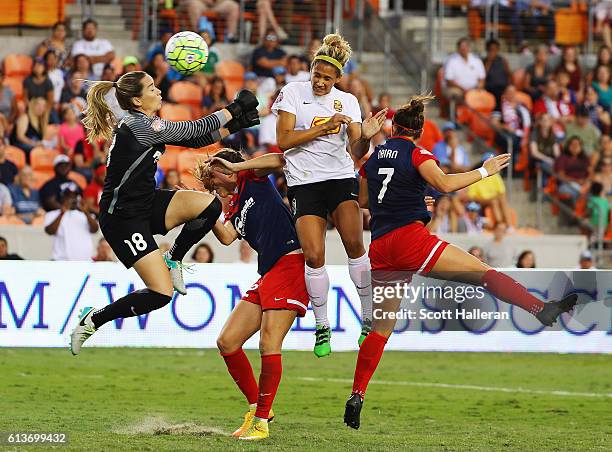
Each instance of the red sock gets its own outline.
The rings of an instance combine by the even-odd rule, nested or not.
[[[237,351],[227,354],[221,353],[230,374],[239,388],[245,396],[249,404],[253,404],[257,402],[258,394],[258,387],[254,377],[253,370],[247,357],[241,347]]]
[[[365,394],[368,384],[372,376],[378,365],[388,339],[372,330],[367,336],[363,342],[359,350],[355,372],[354,376],[353,393],[357,393],[363,398]]]
[[[261,370],[259,382],[259,396],[257,400],[257,408],[255,416],[261,419],[268,419],[270,410],[273,402],[281,379],[282,371],[282,354],[274,354],[272,355],[266,355],[261,357]]]
[[[505,302],[511,304],[518,306],[534,315],[542,311],[544,303],[529,293],[525,287],[510,277],[495,270],[491,269],[486,272],[481,281],[481,285],[485,287],[491,294]]]

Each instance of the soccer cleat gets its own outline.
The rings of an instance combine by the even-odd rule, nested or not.
[[[372,329],[372,321],[369,319],[365,319],[362,324],[361,334],[358,340],[358,343],[359,347],[360,347],[367,336],[371,331]]]
[[[239,437],[240,440],[261,440],[269,437],[269,433],[268,422],[264,420],[257,420],[254,418],[251,426],[242,434]]]
[[[328,356],[331,352],[330,337],[331,339],[331,329],[327,326],[317,326],[315,334],[315,340],[314,353],[318,358]]]
[[[345,406],[344,423],[348,426],[354,429],[359,429],[360,425],[360,413],[362,408],[363,402],[363,398],[357,393],[352,393],[347,401]]]
[[[244,417],[244,421],[240,428],[233,432],[231,436],[239,437],[251,427],[254,417],[256,410],[256,404],[246,413]],[[273,410],[270,410],[269,414],[268,423],[272,423],[275,416]]]
[[[563,313],[571,311],[577,303],[577,294],[571,294],[558,301],[551,301],[544,304],[544,308],[539,313],[535,314],[536,318],[545,326],[553,326],[559,316]]]
[[[169,252],[165,252],[163,256],[166,264],[169,269],[174,289],[179,293],[186,296],[187,292],[183,277],[183,269],[189,272],[193,272],[192,266],[183,264],[181,261],[175,261],[171,260],[169,256]]]
[[[91,319],[94,309],[93,307],[84,307],[79,314],[79,321],[77,325],[73,330],[71,334],[70,349],[72,354],[75,355],[79,354],[82,344],[97,331]]]

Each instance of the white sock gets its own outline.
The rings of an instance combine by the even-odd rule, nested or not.
[[[357,290],[361,303],[362,321],[368,320],[372,322],[372,298],[371,267],[369,258],[367,252],[364,255],[358,258],[354,259],[349,258],[348,261],[349,274]]]
[[[329,321],[327,315],[327,301],[330,284],[328,274],[325,266],[314,269],[305,264],[305,278],[306,286],[309,296],[309,300],[315,316],[316,326],[324,326],[329,327]]]

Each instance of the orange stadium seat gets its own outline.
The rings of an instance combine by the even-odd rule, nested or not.
[[[197,118],[201,116],[202,111],[201,106],[203,95],[203,91],[201,87],[194,83],[190,82],[179,81],[172,85],[169,91],[169,98],[179,104],[188,105],[191,110],[192,118]]]
[[[554,15],[555,21],[555,40],[558,45],[577,45],[586,42],[587,38],[587,27],[585,23],[585,14],[581,12],[568,8],[563,8],[556,11]]]
[[[59,153],[57,150],[40,147],[36,147],[31,151],[30,156],[30,160],[32,168],[37,171],[53,171],[53,160]]]
[[[15,95],[17,100],[19,101],[23,99],[23,83],[24,77],[5,77],[3,81],[3,85],[10,87]]]
[[[17,147],[13,146],[7,146],[5,149],[5,155],[8,160],[12,162],[20,169],[24,167],[26,163],[26,156],[25,152],[21,149]]]
[[[28,0],[23,2],[22,19],[23,25],[42,27],[50,27],[55,23],[64,19],[64,0]]]
[[[24,78],[30,75],[32,68],[33,63],[31,57],[27,55],[12,54],[8,54],[4,60],[4,73],[5,77],[20,77]]]
[[[34,187],[35,189],[39,189],[49,180],[54,177],[54,174],[53,170],[35,170],[34,172],[33,170]]]
[[[467,122],[469,127],[476,135],[484,140],[490,146],[494,145],[495,135],[494,129],[490,126],[489,121],[490,116],[496,105],[496,101],[494,96],[484,90],[469,90],[465,96],[466,105],[480,114],[470,114]]]
[[[0,14],[0,26],[13,26],[20,25],[22,20],[21,17],[21,1],[13,1],[3,2],[2,9],[2,14]]]
[[[431,120],[427,119],[424,123],[422,135],[419,140],[418,145],[427,150],[431,152],[435,144],[443,139],[443,136],[439,128],[435,122]]]
[[[484,90],[473,89],[468,91],[465,96],[465,101],[467,105],[471,108],[480,112],[486,112],[490,113],[494,110],[496,103],[495,97],[490,93]]]
[[[83,190],[87,187],[87,179],[83,175],[79,173],[74,171],[70,171],[67,178],[73,181]]]
[[[233,60],[222,60],[217,63],[215,67],[215,73],[220,77],[224,79],[226,86],[226,94],[228,99],[233,99],[235,95],[242,87],[244,83],[244,76],[245,70],[242,64]]]
[[[160,117],[167,120],[172,121],[184,121],[192,119],[192,113],[190,108],[186,106],[166,103],[165,102],[159,112]]]

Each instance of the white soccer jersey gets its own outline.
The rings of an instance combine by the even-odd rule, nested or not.
[[[354,177],[354,163],[347,150],[348,140],[347,125],[342,125],[331,133],[291,149],[285,152],[286,165],[285,170],[288,186],[294,186],[318,182],[333,179],[341,179]],[[325,96],[314,96],[311,86],[311,81],[305,82],[293,82],[286,85],[281,91],[272,107],[272,111],[276,116],[280,110],[296,115],[295,130],[305,130],[328,121],[334,114],[339,113],[349,116],[353,122],[362,123],[361,113],[357,99],[352,94],[343,92],[333,87],[329,94]]]

